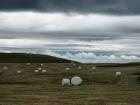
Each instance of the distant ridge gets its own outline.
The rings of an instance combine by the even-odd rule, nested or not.
[[[35,54],[20,53],[0,53],[0,63],[28,63],[26,62],[35,63],[68,63],[73,62],[73,61],[65,59],[59,58],[52,56],[47,55]]]
[[[130,66],[140,66],[140,62],[132,62],[128,63],[105,63],[95,64],[99,67],[117,67]]]

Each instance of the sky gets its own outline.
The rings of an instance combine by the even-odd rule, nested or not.
[[[73,60],[78,61],[84,63],[121,63],[136,62],[140,62],[140,5],[140,0],[0,0],[0,52],[10,53],[13,52],[23,53],[44,54]]]

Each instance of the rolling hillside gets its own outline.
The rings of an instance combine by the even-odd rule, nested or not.
[[[28,62],[33,63],[69,63],[73,61],[69,60],[64,59],[51,56],[47,55],[33,54],[18,53],[0,53],[0,63],[24,63]]]

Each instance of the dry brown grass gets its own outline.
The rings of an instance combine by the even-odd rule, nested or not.
[[[59,64],[55,63],[49,64],[44,64],[43,68],[47,70],[47,73],[43,74],[38,74],[34,73],[34,70],[39,67],[39,64],[35,63],[36,64],[31,64],[31,66],[27,66],[26,64],[19,64],[15,63],[11,64],[7,64],[1,63],[0,66],[0,101],[0,105],[140,105],[140,85],[137,81],[137,75],[133,75],[139,71],[139,65],[135,66],[115,67],[97,67],[96,71],[91,69],[93,65],[92,64],[88,65],[80,64],[81,68],[83,69],[79,70],[76,68],[80,65],[74,66],[70,64]],[[61,86],[61,79],[64,78],[70,78],[75,75],[78,75],[82,77],[84,81],[82,85],[80,86],[64,87]],[[121,71],[123,75],[121,79],[118,83],[114,83],[115,77],[115,72],[117,71]],[[9,70],[2,70],[3,65],[4,66],[8,66]],[[70,66],[71,70],[67,71],[66,72],[65,68]],[[19,70],[23,71],[20,75],[15,72]]]

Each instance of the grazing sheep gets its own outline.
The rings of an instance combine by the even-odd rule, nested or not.
[[[79,65],[78,69],[82,69],[81,65],[80,67]]]
[[[37,73],[40,71],[38,70],[33,71],[36,73]]]
[[[32,64],[31,63],[27,63],[28,66]]]
[[[122,73],[120,72],[116,72],[116,76],[121,76]]]
[[[76,66],[76,63],[73,63],[73,66]]]
[[[45,64],[40,64],[40,66],[43,66]]]
[[[72,65],[74,62],[71,62]]]
[[[43,68],[38,68],[39,71],[43,70],[41,69]]]
[[[65,70],[69,71],[71,69],[69,68],[65,68]]]
[[[21,71],[19,70],[18,69],[17,74],[21,74]]]
[[[70,63],[74,66],[76,66],[76,63],[72,62]]]
[[[5,66],[4,68],[3,66],[3,70],[7,70],[9,68]]]
[[[65,85],[70,86],[70,79],[62,79],[62,86],[67,86]]]
[[[116,72],[116,75],[115,82],[119,82],[121,79],[121,77],[122,73],[120,72]]]
[[[46,70],[43,70],[40,72],[45,73],[46,73]]]
[[[94,66],[93,65],[92,70],[96,70],[96,67]]]
[[[83,80],[78,76],[74,76],[71,80],[71,84],[76,86],[81,85],[81,84]]]

